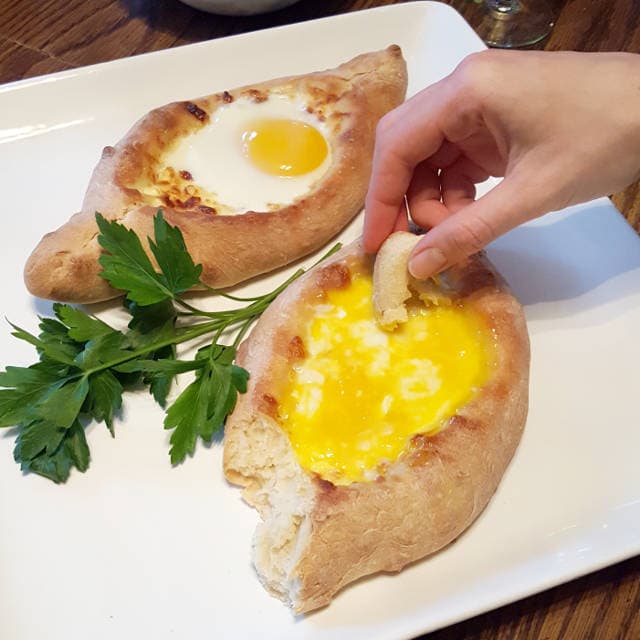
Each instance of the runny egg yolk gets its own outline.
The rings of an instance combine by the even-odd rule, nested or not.
[[[317,308],[304,337],[306,357],[292,372],[289,392],[281,403],[282,424],[289,437],[300,464],[305,468],[336,484],[372,480],[384,472],[384,464],[396,461],[416,433],[436,433],[456,411],[469,400],[488,377],[493,343],[489,329],[478,315],[462,304],[425,307],[421,304],[410,308],[409,320],[393,332],[383,331],[375,322],[371,301],[372,283],[369,276],[355,276],[348,288],[328,292],[327,304]]]
[[[327,142],[322,134],[313,126],[301,121],[286,119],[261,119],[252,122],[242,133],[244,153],[257,168],[266,173],[278,176],[298,176],[306,174],[318,168],[324,161],[328,152]]]

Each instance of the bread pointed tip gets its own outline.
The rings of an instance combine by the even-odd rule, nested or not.
[[[100,248],[96,240],[93,245],[79,253],[70,247],[74,245],[61,246],[60,235],[66,236],[74,233],[69,222],[56,231],[47,234],[42,238],[25,263],[23,277],[26,287],[31,294],[37,297],[60,302],[77,303],[93,303],[108,300],[118,296],[119,292],[112,288],[107,281],[100,277],[96,266],[100,253]]]

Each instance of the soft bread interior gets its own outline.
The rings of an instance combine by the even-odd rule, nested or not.
[[[257,509],[262,519],[255,532],[253,543],[253,562],[260,579],[268,591],[283,600],[295,610],[298,606],[297,592],[298,582],[295,577],[296,564],[304,551],[310,535],[310,516],[313,504],[313,489],[310,477],[302,469],[296,459],[287,436],[282,431],[271,419],[261,414],[254,414],[238,425],[233,442],[233,449],[227,452],[226,473],[229,480],[244,487],[243,496],[247,503]]]

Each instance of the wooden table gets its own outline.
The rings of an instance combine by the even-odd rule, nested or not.
[[[231,18],[208,15],[172,0],[0,0],[0,83],[242,32],[394,3],[390,0],[303,0],[288,9],[266,15],[247,18]],[[640,638],[640,556],[497,610],[425,636],[427,640],[599,639],[621,640]],[[558,18],[553,33],[538,47],[549,50],[618,51],[640,52],[640,3],[636,0],[552,0]],[[623,192],[613,196],[613,201],[633,226],[640,232],[640,184],[636,183]],[[471,0],[449,0],[473,25],[479,3]]]

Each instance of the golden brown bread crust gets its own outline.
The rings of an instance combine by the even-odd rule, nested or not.
[[[403,101],[407,85],[406,66],[399,47],[393,45],[385,50],[361,55],[333,70],[280,79],[219,93],[192,101],[173,103],[152,111],[141,119],[115,147],[106,147],[92,177],[80,212],[57,230],[44,236],[28,260],[24,274],[27,287],[36,296],[69,302],[95,302],[119,295],[99,275],[97,232],[94,215],[97,210],[110,220],[117,220],[144,236],[152,231],[152,218],[159,205],[163,206],[165,218],[182,230],[188,249],[196,262],[203,265],[203,281],[212,286],[226,287],[289,263],[319,248],[338,232],[361,210],[369,178],[376,123],[382,115]],[[271,213],[250,212],[231,216],[215,215],[210,208],[196,201],[160,203],[138,187],[152,179],[162,153],[179,138],[194,132],[205,125],[217,107],[239,98],[247,98],[259,102],[268,99],[270,92],[305,96],[317,117],[324,118],[330,134],[331,165],[313,190],[290,205]]]
[[[483,255],[473,256],[465,266],[444,272],[445,284],[484,318],[495,337],[496,359],[487,385],[449,420],[447,428],[432,436],[415,435],[404,454],[377,481],[337,487],[300,469],[288,440],[278,423],[278,403],[286,387],[292,363],[305,356],[300,334],[314,303],[323,298],[323,290],[348,285],[351,272],[372,268],[371,258],[363,254],[360,243],[354,243],[292,285],[271,305],[241,349],[238,362],[250,370],[249,392],[239,398],[238,405],[226,425],[224,465],[227,479],[244,487],[244,498],[258,509],[264,521],[256,533],[254,559],[259,574],[267,589],[290,603],[296,612],[305,612],[328,604],[336,592],[359,577],[381,571],[395,572],[451,543],[481,513],[494,492],[518,444],[526,418],[528,398],[529,346],[524,317],[519,303],[509,293],[505,284]],[[293,522],[287,531],[281,523],[284,513]]]

